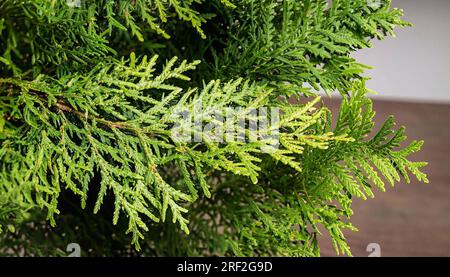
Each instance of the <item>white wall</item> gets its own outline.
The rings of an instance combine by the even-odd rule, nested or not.
[[[373,41],[373,48],[359,51],[353,56],[360,62],[375,67],[366,73],[373,78],[367,84],[369,88],[376,90],[379,94],[374,98],[392,99],[406,101],[418,101],[450,103],[450,0],[392,0],[392,6],[404,9],[405,14],[404,19],[414,24],[414,27],[396,28],[397,37],[393,38],[388,38],[383,41]]]

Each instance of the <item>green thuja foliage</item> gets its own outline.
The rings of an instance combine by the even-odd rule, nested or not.
[[[356,229],[350,222],[352,198],[373,197],[373,191],[414,177],[423,182],[429,182],[421,169],[427,163],[410,161],[409,156],[420,150],[423,141],[401,144],[406,138],[404,128],[396,128],[391,116],[378,130],[374,130],[374,114],[363,74],[366,67],[350,56],[353,51],[370,46],[371,39],[393,35],[393,27],[409,25],[400,19],[402,11],[391,7],[389,1],[345,0],[286,0],[280,1],[258,0],[119,0],[4,0],[0,4],[0,255],[53,256],[66,255],[65,248],[68,243],[79,243],[84,256],[194,256],[205,255],[260,256],[316,256],[321,253],[317,240],[324,230],[331,238],[337,253],[352,255],[342,231]],[[316,94],[321,90],[343,96],[339,112],[333,115]],[[276,110],[277,124],[264,126],[256,131],[248,127],[263,116],[253,113],[257,109]],[[224,116],[231,110],[233,126],[232,139],[224,141],[220,129],[229,130],[228,121],[219,120],[213,110]],[[200,114],[200,125],[213,127],[210,133],[181,119],[183,112],[194,118]],[[196,139],[182,140],[185,135]]]

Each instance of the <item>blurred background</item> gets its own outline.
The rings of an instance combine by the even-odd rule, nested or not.
[[[428,161],[429,165],[425,170],[431,183],[426,185],[414,181],[410,184],[398,183],[395,188],[387,187],[386,193],[377,192],[374,199],[355,201],[353,206],[355,214],[351,220],[360,232],[347,232],[346,236],[354,256],[368,256],[372,251],[367,251],[367,246],[371,243],[379,244],[381,256],[450,256],[450,0],[392,0],[392,6],[404,9],[405,15],[404,19],[414,24],[412,28],[397,29],[397,36],[383,41],[373,41],[374,49],[366,49],[353,55],[359,62],[373,66],[366,74],[373,76],[367,86],[380,94],[375,96],[374,109],[377,112],[376,119],[378,127],[388,115],[394,115],[399,126],[403,125],[407,126],[408,141],[420,139],[426,140],[422,151],[413,157],[417,161]],[[334,256],[335,254],[328,237],[324,236],[320,238],[322,256]],[[327,103],[336,113],[339,103],[337,99],[327,99]]]
[[[367,72],[373,79],[367,83],[369,87],[379,92],[377,99],[384,99],[406,101],[422,101],[434,103],[443,103],[450,104],[450,0],[392,0],[392,6],[403,9],[405,14],[404,20],[412,23],[414,27],[396,28],[396,38],[389,37],[382,41],[373,40],[373,49],[364,49],[353,56],[360,62],[375,67]]]

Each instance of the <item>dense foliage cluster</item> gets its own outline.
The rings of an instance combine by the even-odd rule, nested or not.
[[[350,222],[352,197],[373,197],[373,187],[384,190],[385,183],[408,182],[411,174],[421,181],[428,182],[426,175],[419,170],[427,163],[411,161],[408,157],[421,149],[422,141],[401,145],[406,138],[404,128],[395,129],[393,117],[389,117],[379,130],[373,130],[374,113],[363,73],[367,67],[352,59],[351,52],[371,46],[369,40],[392,34],[394,27],[409,25],[400,19],[402,11],[390,7],[390,1],[343,0],[54,0],[3,0],[0,4],[0,255],[65,255],[66,244],[74,242],[81,244],[82,255],[105,256],[131,255],[158,256],[190,255],[287,256],[316,256],[320,254],[317,239],[321,227],[329,234],[338,253],[351,254],[343,233],[344,229],[355,229]],[[195,113],[196,102],[206,109],[238,108],[234,119],[251,119],[253,109],[274,108],[280,109],[278,147],[264,152],[274,141],[250,139],[257,134],[240,129],[244,139],[222,142],[205,135],[195,142],[175,140],[171,132],[180,121],[174,115],[181,107]],[[317,95],[320,90],[343,96],[339,114],[333,116]],[[213,116],[201,115],[202,125],[217,123]]]

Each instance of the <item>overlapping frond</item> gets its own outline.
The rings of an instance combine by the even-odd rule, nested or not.
[[[304,147],[323,148],[331,141],[347,141],[346,135],[335,137],[331,134],[310,134],[309,130],[324,114],[323,110],[315,110],[314,105],[318,99],[304,106],[293,105],[285,103],[279,107],[285,111],[276,126],[265,126],[256,130],[247,130],[246,125],[237,126],[236,135],[243,133],[243,140],[216,141],[200,130],[200,143],[195,144],[190,141],[176,141],[173,128],[177,122],[176,110],[186,109],[194,116],[196,103],[204,105],[200,121],[202,125],[217,123],[216,128],[224,129],[226,122],[217,122],[208,111],[225,111],[225,108],[238,107],[232,122],[243,119],[248,122],[256,109],[266,105],[271,91],[263,86],[257,86],[241,80],[232,81],[222,84],[218,81],[212,81],[198,92],[194,89],[185,90],[172,84],[172,79],[189,80],[185,72],[194,68],[197,62],[189,63],[184,61],[175,67],[175,59],[169,60],[160,73],[155,72],[156,57],[137,60],[133,54],[129,61],[101,64],[88,75],[68,75],[58,80],[42,75],[32,81],[24,81],[14,78],[0,80],[4,85],[2,94],[3,114],[12,120],[9,124],[16,126],[17,132],[4,135],[0,155],[2,163],[1,179],[7,191],[11,188],[22,187],[22,201],[47,209],[50,222],[55,225],[54,215],[58,213],[58,198],[62,190],[69,190],[81,197],[81,206],[85,208],[91,180],[97,172],[100,176],[99,191],[93,213],[98,212],[107,193],[112,193],[115,197],[113,223],[117,223],[121,213],[125,214],[129,220],[129,229],[136,244],[148,228],[143,216],[155,222],[164,221],[169,209],[174,223],[178,223],[181,229],[188,233],[185,204],[197,199],[199,186],[206,196],[210,196],[210,188],[205,179],[208,170],[228,171],[237,175],[247,176],[256,184],[260,168],[261,156],[270,147],[267,155],[300,171],[302,164],[291,155],[302,153]],[[179,187],[168,183],[163,176],[163,168],[174,163],[179,166],[185,186]],[[279,129],[281,148],[275,148],[269,140],[257,137],[259,132],[270,134],[273,128]],[[186,132],[195,134],[195,126],[184,127]]]
[[[380,39],[389,34],[393,35],[393,27],[409,25],[401,19],[402,11],[390,8],[390,1],[385,1],[377,6],[370,6],[366,0],[340,1],[312,0],[304,1],[287,0],[281,1],[261,1],[243,0],[235,2],[240,8],[233,10],[234,14],[229,17],[229,36],[222,52],[217,52],[212,71],[218,76],[244,76],[261,81],[270,82],[278,87],[281,93],[286,86],[288,95],[293,85],[299,94],[308,94],[321,89],[330,92],[337,90],[342,94],[346,94],[351,88],[354,81],[364,79],[362,74],[367,67],[357,62],[350,54],[358,49],[371,47],[370,41],[373,37]]]

